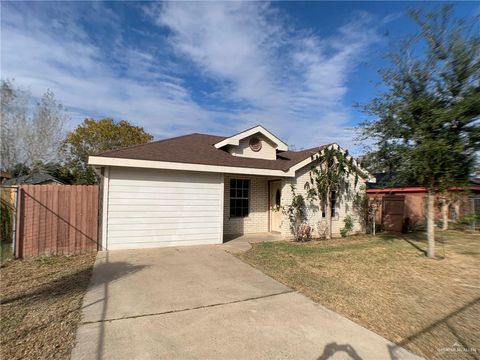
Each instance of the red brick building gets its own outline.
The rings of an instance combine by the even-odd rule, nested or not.
[[[376,220],[377,224],[382,224],[385,230],[394,232],[409,231],[423,227],[426,222],[426,204],[427,188],[416,186],[402,186],[395,187],[389,186],[385,178],[384,174],[376,174],[377,183],[367,183],[367,193],[371,203],[376,205]],[[454,223],[470,214],[480,214],[480,180],[475,178],[467,188],[453,188],[449,190],[446,200],[443,194],[437,194],[435,204],[435,221],[443,221],[444,213],[448,218],[449,224]],[[473,226],[478,229],[480,224],[474,224]]]

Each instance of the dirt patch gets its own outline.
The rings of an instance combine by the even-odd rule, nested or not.
[[[480,359],[480,353],[480,236],[451,231],[437,235],[437,250],[438,258],[434,260],[426,258],[424,254],[426,247],[424,233],[405,236],[352,237],[347,239],[313,242],[301,244],[288,242],[255,244],[251,250],[239,255],[240,258],[287,285],[307,295],[316,301],[400,345],[428,359]]]
[[[11,260],[2,265],[0,271],[1,281],[0,286],[1,296],[0,359],[64,359],[68,358],[74,342],[76,328],[81,316],[80,308],[82,299],[88,285],[96,254],[87,254],[68,257],[59,256],[22,260]]]

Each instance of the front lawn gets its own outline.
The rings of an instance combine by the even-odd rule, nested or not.
[[[252,249],[238,256],[246,262],[258,268],[274,278],[308,296],[327,307],[349,318],[363,326],[428,359],[480,359],[480,235],[450,231],[442,233],[437,232],[437,259],[433,260],[425,257],[424,253],[426,249],[425,235],[419,233],[405,236],[383,235],[375,237],[361,236],[325,241],[314,241],[309,243],[275,242],[253,244]]]
[[[94,253],[68,257],[58,256],[24,260],[11,260],[2,265],[0,271],[1,281],[0,286],[1,296],[0,313],[1,317],[0,332],[0,359],[64,359],[68,358],[74,342],[76,328],[81,314],[80,310],[81,302],[89,281],[95,257]]]

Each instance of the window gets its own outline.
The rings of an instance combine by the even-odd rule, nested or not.
[[[336,207],[337,199],[336,192],[334,191],[332,191],[331,196],[331,216],[332,218],[336,216]],[[325,205],[322,210],[322,218],[325,218],[326,216],[325,209]]]
[[[280,189],[277,189],[275,199],[275,205],[278,207],[280,207],[281,203],[281,194]]]
[[[334,217],[336,216],[336,211],[337,199],[336,192],[334,191],[332,191],[331,198],[331,216]]]
[[[249,187],[250,183],[249,180],[243,179],[230,179],[230,217],[244,217],[248,216],[249,212]]]

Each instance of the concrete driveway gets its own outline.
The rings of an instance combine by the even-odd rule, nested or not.
[[[326,309],[300,294],[279,283],[227,253],[224,246],[193,247],[119,251],[98,253],[91,282],[83,303],[83,318],[77,332],[77,342],[72,354],[72,360],[89,359],[269,359],[273,358],[308,359],[416,359],[414,355],[339,315]]]

